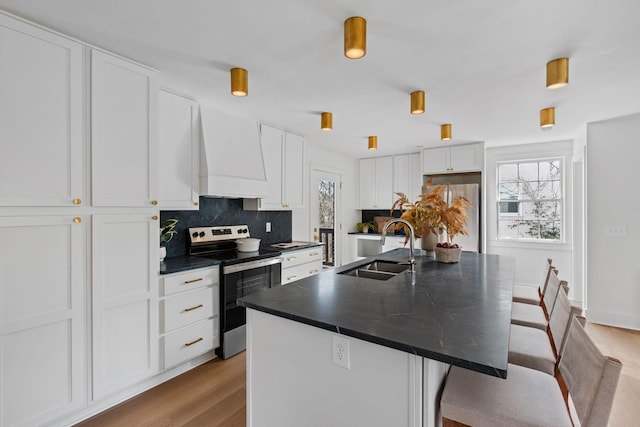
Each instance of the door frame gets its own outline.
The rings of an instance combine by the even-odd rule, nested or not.
[[[336,188],[335,227],[336,235],[334,239],[334,267],[342,266],[342,252],[343,244],[342,221],[343,212],[342,211],[342,187],[343,171],[329,166],[315,163],[310,163],[309,168],[309,229],[310,237],[313,238],[312,225],[312,215],[318,212],[312,213],[311,198],[315,193],[316,189],[314,185],[313,176],[314,172],[335,174],[339,177],[338,188]]]

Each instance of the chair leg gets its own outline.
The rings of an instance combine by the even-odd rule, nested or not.
[[[443,427],[471,427],[471,426],[452,420],[443,417]]]

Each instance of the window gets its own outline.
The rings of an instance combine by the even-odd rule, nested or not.
[[[563,202],[562,185],[562,159],[533,160],[498,163],[498,239],[528,239],[560,241],[562,234],[562,206]]]

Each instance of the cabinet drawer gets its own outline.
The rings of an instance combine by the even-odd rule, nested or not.
[[[218,318],[212,318],[172,332],[164,336],[163,341],[164,367],[165,369],[188,360],[215,348],[219,345],[218,324]]]
[[[163,278],[163,295],[170,295],[176,293],[203,287],[219,283],[219,267],[214,267],[205,269],[193,270],[187,272],[174,274]]]
[[[322,263],[321,259],[310,262],[292,267],[287,268],[282,270],[282,276],[281,281],[283,285],[318,273],[322,270]]]
[[[206,288],[196,291],[168,297],[162,302],[162,310],[161,314],[162,328],[162,332],[170,331],[197,321],[205,319],[214,315],[219,311],[218,307],[218,286]]]
[[[312,248],[303,250],[295,251],[291,251],[283,253],[283,261],[282,266],[283,270],[291,267],[314,261],[322,260],[322,246]]]

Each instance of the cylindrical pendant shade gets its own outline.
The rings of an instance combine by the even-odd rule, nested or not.
[[[366,54],[366,21],[363,17],[349,17],[344,23],[344,54],[347,58],[354,59],[358,59],[364,57]]]
[[[451,124],[442,124],[441,127],[441,140],[450,140],[452,137],[452,128]]]
[[[425,95],[424,91],[415,91],[411,93],[411,114],[420,114],[424,113],[425,109]]]
[[[555,122],[555,107],[551,107],[540,110],[540,127],[544,130],[549,130],[554,126]]]
[[[569,78],[569,58],[558,58],[547,63],[547,76],[546,84],[547,88],[552,89],[560,88],[568,84]]]
[[[321,115],[321,129],[324,131],[328,131],[332,130],[332,113],[328,112],[323,112]]]
[[[246,69],[240,68],[231,68],[231,91],[232,95],[237,96],[248,96],[248,73]]]
[[[368,149],[371,150],[377,150],[378,145],[377,142],[377,136],[369,136],[368,139]]]

